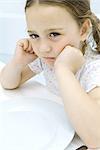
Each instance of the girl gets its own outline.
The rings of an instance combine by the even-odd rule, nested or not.
[[[1,82],[2,86],[6,89],[13,89],[18,87],[38,73],[44,70],[44,75],[46,79],[47,86],[50,90],[56,94],[58,94],[62,97],[66,112],[69,116],[71,122],[77,133],[81,138],[86,145],[91,149],[100,148],[100,22],[95,15],[91,12],[89,0],[27,0],[25,8],[26,17],[29,39],[23,39],[18,42],[16,47],[16,51],[12,59],[4,68],[1,73]]]

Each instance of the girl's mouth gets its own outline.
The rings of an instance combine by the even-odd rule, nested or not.
[[[43,59],[47,60],[45,61],[50,61],[51,62],[55,60],[55,57],[43,57]]]
[[[53,57],[42,57],[45,59],[56,59]]]

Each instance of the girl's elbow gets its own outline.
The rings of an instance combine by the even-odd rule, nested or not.
[[[2,82],[0,82],[3,89],[8,90],[13,90],[19,87],[19,85],[17,85],[5,84],[5,83],[1,81]]]

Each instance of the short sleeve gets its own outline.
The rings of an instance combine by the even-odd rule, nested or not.
[[[98,60],[96,60],[89,63],[85,66],[81,73],[80,80],[80,82],[82,86],[85,90],[87,92],[89,92],[96,87],[99,87],[100,85],[100,59]]]
[[[37,58],[37,59],[32,62],[33,63],[28,64],[29,68],[34,72],[37,74],[38,73],[42,72],[43,71],[42,67],[42,63],[40,59],[41,58]]]

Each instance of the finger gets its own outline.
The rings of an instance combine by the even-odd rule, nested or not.
[[[31,40],[29,38],[29,46],[27,50],[29,53],[34,53],[34,49],[33,51]]]
[[[18,41],[17,46],[23,47],[25,45],[23,43],[19,42]]]
[[[18,41],[17,45],[23,47],[23,50],[27,50],[28,46],[29,46],[29,42],[28,39],[23,39],[19,41]]]
[[[27,52],[29,47],[29,40],[27,39],[25,40],[24,41],[24,45],[23,49]]]
[[[33,49],[28,53],[30,53],[33,54],[31,53],[35,54],[35,51],[34,53]]]
[[[24,51],[29,52],[33,50],[33,49],[31,44],[29,40],[28,43],[29,41],[27,49]]]

